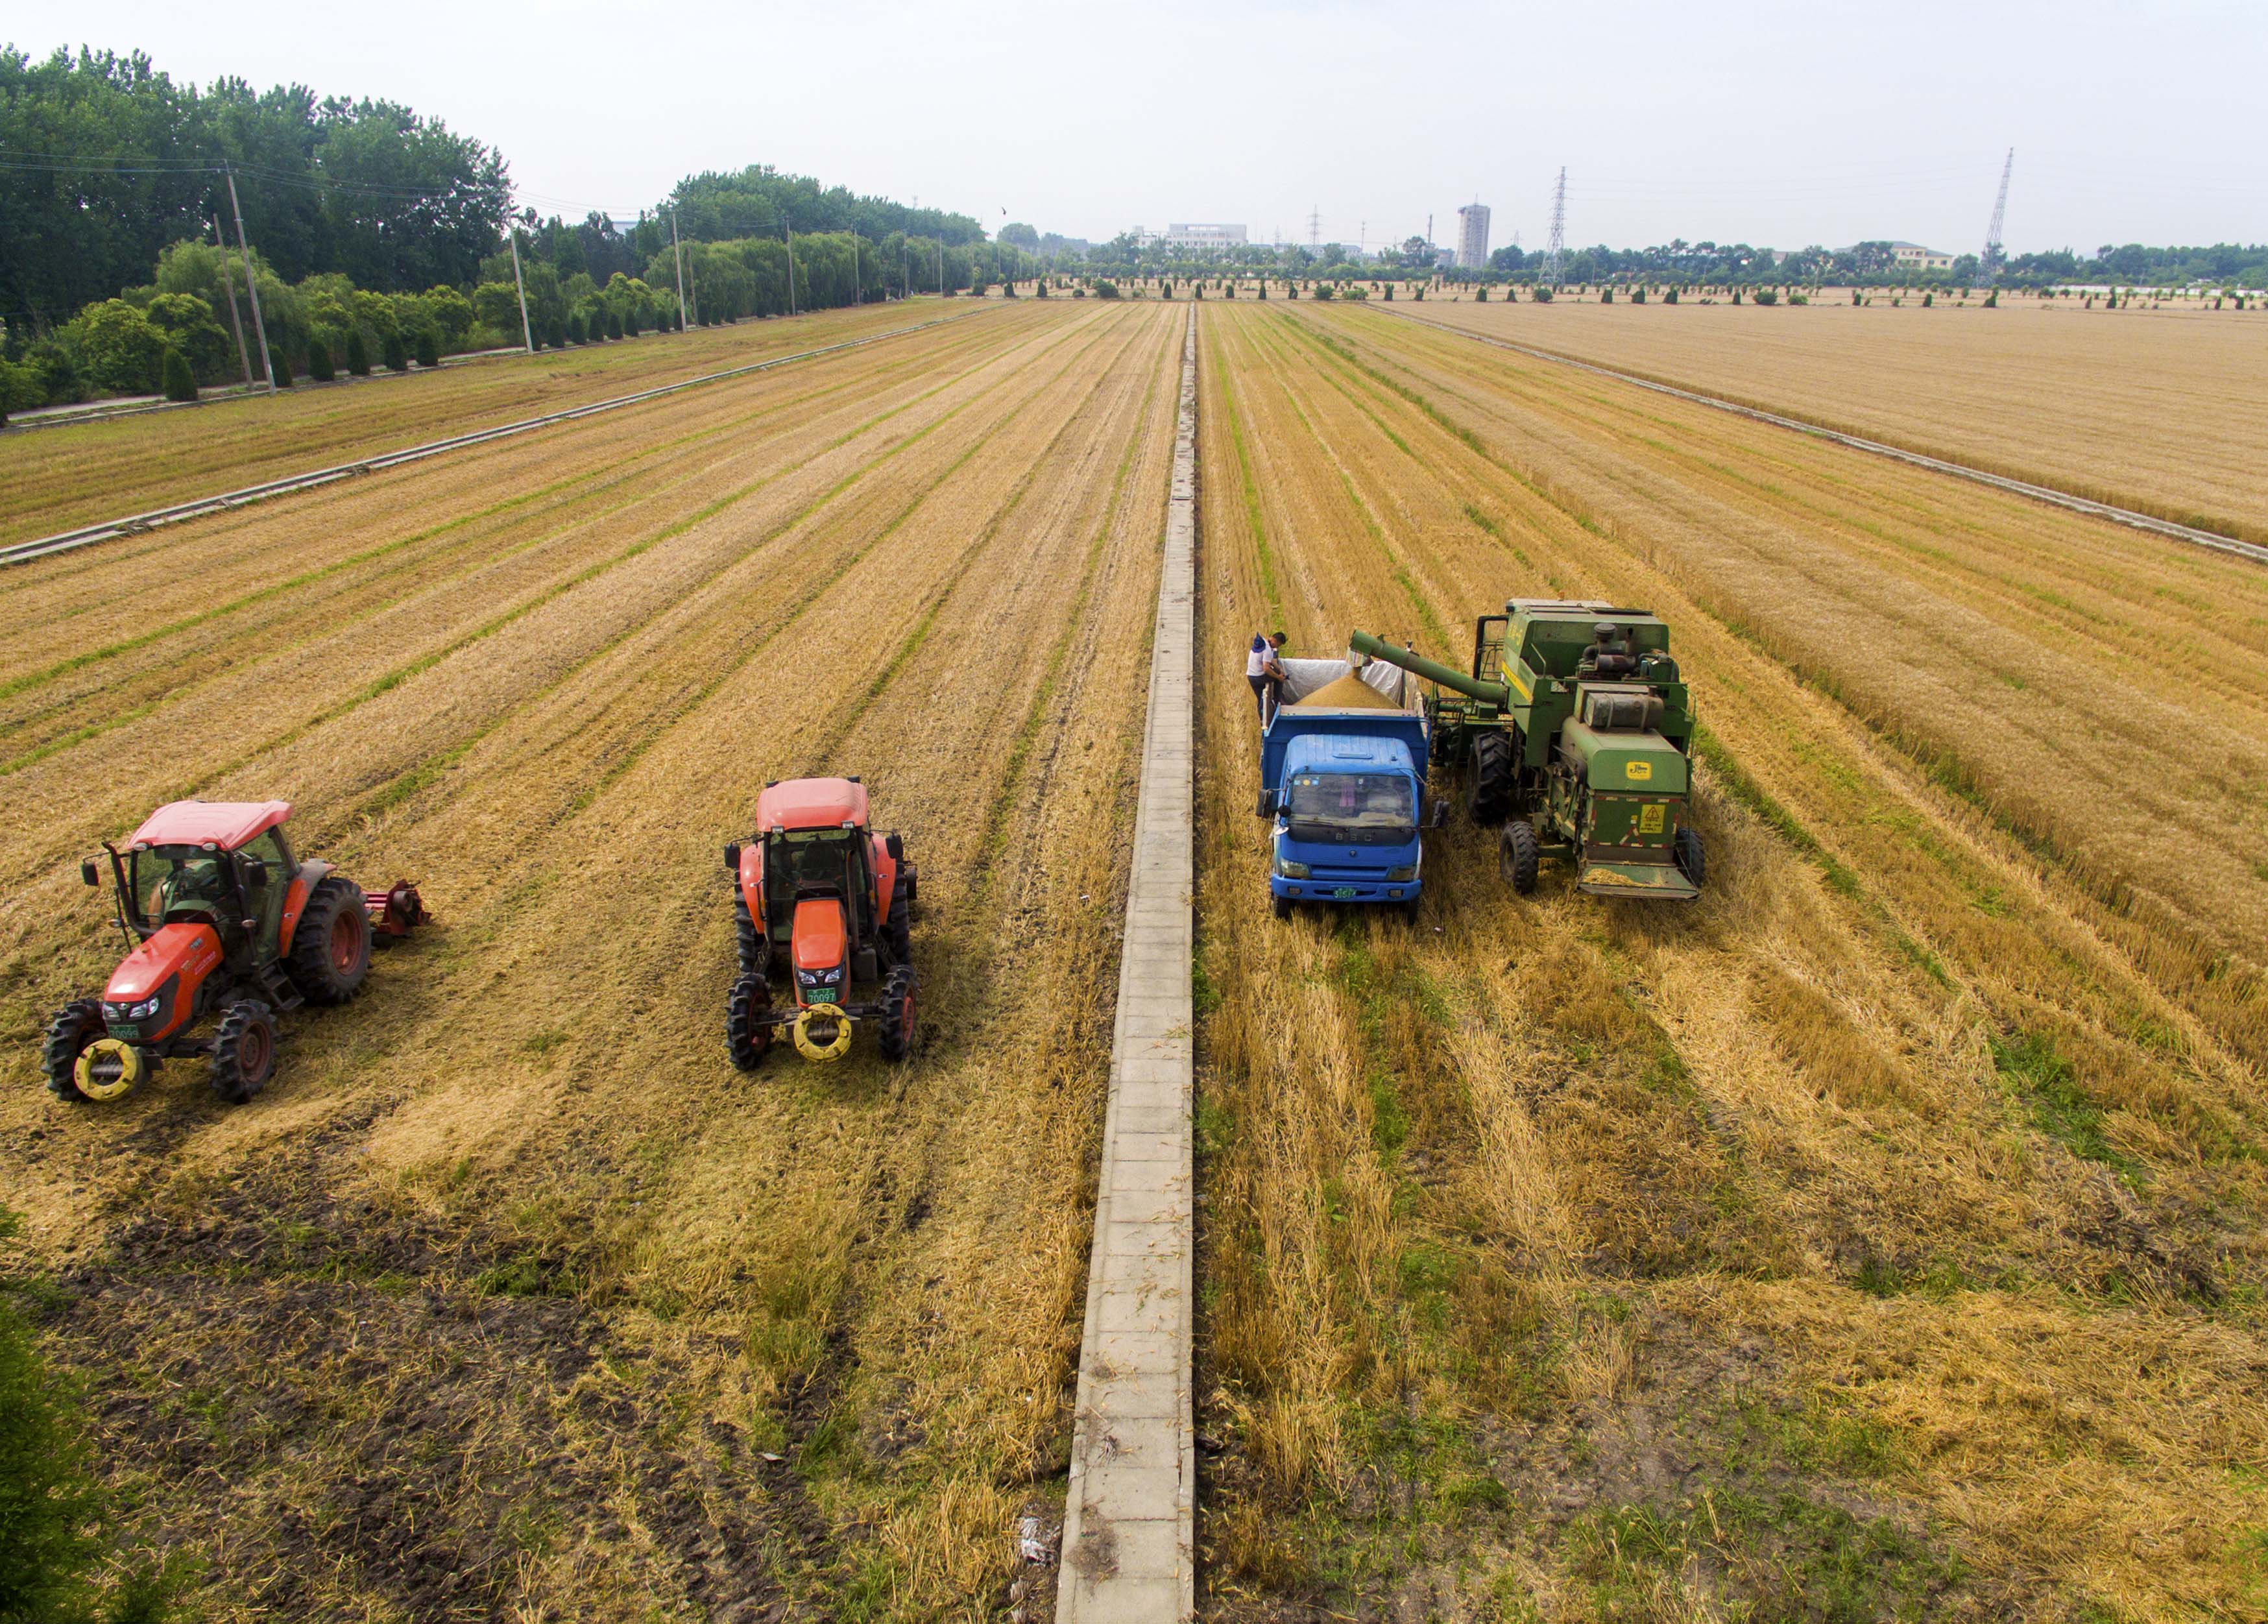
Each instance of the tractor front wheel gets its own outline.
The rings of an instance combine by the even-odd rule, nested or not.
[[[107,1031],[99,1000],[83,998],[66,1004],[53,1015],[46,1032],[41,1064],[49,1090],[58,1097],[75,1104],[93,1104],[93,1097],[79,1089],[75,1074],[80,1053]]]
[[[1491,825],[1502,823],[1511,811],[1516,789],[1512,748],[1508,737],[1499,729],[1477,734],[1472,743],[1472,791],[1469,813],[1476,824]]]
[[[247,998],[227,1007],[217,1030],[211,1061],[211,1082],[216,1095],[226,1104],[247,1104],[262,1090],[275,1073],[276,1052],[276,1030],[274,1015],[267,1003]]]
[[[1687,881],[1697,889],[1702,886],[1705,874],[1705,856],[1702,838],[1697,830],[1689,825],[1680,825],[1672,841],[1675,864]]]
[[[879,1037],[880,1052],[887,1060],[901,1063],[909,1056],[913,1046],[917,1017],[917,982],[911,964],[902,963],[893,967],[886,980]]]
[[[1537,885],[1540,860],[1539,842],[1532,824],[1524,816],[1506,823],[1499,842],[1499,864],[1504,877],[1520,895],[1532,894]]]
[[[771,1007],[768,983],[762,975],[742,975],[734,983],[728,998],[726,1032],[730,1057],[735,1067],[746,1073],[755,1070],[774,1040],[775,1030],[767,1021]]]
[[[361,990],[369,969],[372,934],[364,893],[342,876],[327,874],[315,886],[294,929],[286,966],[291,981],[311,1004],[340,1005],[350,1001]]]

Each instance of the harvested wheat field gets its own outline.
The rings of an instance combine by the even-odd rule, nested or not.
[[[2268,312],[2185,306],[2103,308],[2009,294],[1992,310],[1975,299],[1923,309],[1914,295],[1895,308],[1878,289],[1863,308],[1831,291],[1806,306],[1558,301],[1547,306],[1435,300],[1396,309],[1985,469],[2254,542],[2268,541],[2268,491],[2258,472],[2268,461]]]
[[[1204,307],[1199,838],[1200,1430],[1211,1441],[1198,1504],[1203,1612],[1213,1619],[2258,1618],[2268,1606],[2268,1315],[2263,1312],[2268,864],[2268,578],[2257,568],[1484,345],[1373,309],[1253,304]],[[1344,911],[1270,921],[1244,646],[1255,627],[1285,626],[1295,654],[1337,654],[1356,626],[1468,663],[1473,616],[1515,595],[1609,599],[1665,616],[1702,720],[1697,802],[1711,879],[1690,909],[1578,897],[1561,863],[1524,899],[1498,875],[1491,834],[1458,820],[1430,839],[1423,923]],[[1683,309],[1587,314],[1585,327],[1698,314]],[[1995,314],[2045,330],[2066,314]]]
[[[1004,1612],[1019,1511],[1061,1499],[1102,1082],[1184,313],[1177,307],[1030,304],[25,568],[0,598],[0,746],[12,815],[0,840],[0,1181],[26,1215],[48,1347],[86,1379],[107,1459],[139,1502],[140,1539],[195,1555],[210,1619],[943,1619]],[[76,861],[170,796],[291,799],[295,839],[368,883],[414,878],[441,923],[383,957],[361,1002],[288,1017],[279,1078],[250,1106],[219,1105],[190,1060],[111,1108],[64,1108],[38,1086],[36,1037],[48,1009],[107,970],[116,938]],[[862,1045],[829,1068],[777,1054],[753,1077],[727,1064],[721,1024],[734,939],[720,843],[742,837],[768,778],[856,771],[923,869],[921,1052],[900,1070]],[[903,311],[755,330],[764,343],[903,323]],[[746,330],[700,339],[703,363],[753,357]]]
[[[987,308],[961,301],[924,300],[710,328],[526,355],[492,356],[445,365],[438,373],[385,373],[320,386],[306,380],[278,395],[217,400],[193,410],[168,410],[53,427],[18,426],[0,434],[0,546],[681,380]]]

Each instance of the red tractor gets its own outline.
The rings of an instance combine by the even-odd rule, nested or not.
[[[917,993],[909,928],[918,879],[897,833],[878,838],[870,832],[868,794],[857,778],[824,778],[769,783],[758,801],[754,843],[726,845],[724,862],[735,879],[740,971],[730,993],[726,1026],[731,1060],[743,1071],[755,1068],[783,1028],[808,1060],[832,1061],[848,1051],[855,1023],[873,1022],[884,1058],[902,1061],[914,1045]],[[776,981],[791,1001],[773,1002]]]
[[[160,807],[120,849],[104,842],[116,889],[118,922],[134,948],[112,974],[101,999],[76,999],[56,1013],[47,1031],[43,1060],[48,1088],[68,1102],[115,1100],[150,1075],[164,1058],[207,1055],[215,1093],[232,1104],[253,1099],[272,1077],[276,1059],[276,1014],[306,1004],[342,1005],[362,990],[373,940],[398,939],[428,917],[415,888],[399,882],[386,893],[364,893],[323,861],[298,860],[281,827],[292,810],[289,802],[237,803],[185,801]],[[99,863],[91,858],[80,865],[85,884],[99,886]],[[208,1015],[218,1017],[210,1037],[191,1035]]]

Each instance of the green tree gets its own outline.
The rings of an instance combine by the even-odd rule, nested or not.
[[[320,382],[333,381],[335,376],[334,359],[327,342],[319,337],[310,342],[308,349],[308,371],[310,378]]]
[[[348,328],[345,342],[345,358],[348,371],[356,377],[366,377],[371,373],[372,365],[367,343],[359,324]]]
[[[407,372],[409,365],[409,353],[398,329],[385,334],[381,341],[381,351],[384,364],[389,370],[398,373]]]
[[[269,364],[272,367],[275,381],[278,388],[291,388],[294,383],[293,374],[287,356],[279,341],[271,340],[269,349]]]
[[[87,377],[99,388],[117,394],[141,394],[154,388],[167,344],[165,334],[139,310],[122,299],[112,299],[90,306],[64,328],[64,343],[76,351]]]
[[[418,329],[414,357],[422,369],[434,369],[441,364],[441,346],[439,334],[434,327],[426,327]]]
[[[166,360],[158,364],[158,375],[166,385],[166,398],[173,402],[191,402],[197,397],[197,375],[188,368],[188,358],[170,344],[166,349]]]

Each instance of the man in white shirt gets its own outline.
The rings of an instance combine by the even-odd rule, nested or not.
[[[1248,655],[1247,678],[1254,692],[1260,719],[1264,727],[1267,719],[1271,690],[1278,705],[1281,704],[1282,685],[1287,676],[1278,658],[1287,639],[1285,634],[1279,631],[1264,637],[1256,634]]]

